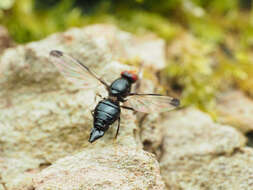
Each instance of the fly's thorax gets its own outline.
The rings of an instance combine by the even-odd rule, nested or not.
[[[124,98],[130,93],[131,89],[131,82],[125,78],[123,77],[117,79],[110,85],[109,94],[112,97],[116,97],[120,100],[122,100]]]

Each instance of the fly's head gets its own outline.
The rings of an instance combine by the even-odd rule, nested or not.
[[[138,76],[135,71],[125,71],[121,72],[121,75],[122,77],[127,79],[130,83],[134,83],[138,80]]]

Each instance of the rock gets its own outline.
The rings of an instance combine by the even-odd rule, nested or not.
[[[253,149],[249,148],[241,148],[236,150],[231,154],[227,155],[226,154],[218,156],[212,159],[207,163],[201,167],[194,169],[191,176],[185,177],[184,182],[188,182],[182,185],[182,187],[193,187],[193,189],[210,189],[239,190],[251,190],[253,186]]]
[[[14,46],[14,43],[10,37],[8,33],[7,29],[2,26],[0,26],[0,54],[7,48]]]
[[[105,96],[106,92],[100,89],[88,91],[66,81],[58,72],[49,59],[48,55],[51,50],[56,49],[66,52],[77,58],[106,79],[109,83],[117,78],[122,70],[130,69],[131,68],[116,61],[122,58],[128,59],[134,56],[127,51],[138,42],[133,43],[137,38],[128,33],[119,30],[112,26],[100,25],[96,25],[80,29],[75,28],[63,33],[54,34],[43,40],[12,48],[6,50],[0,58],[0,72],[2,76],[0,78],[0,148],[0,176],[1,180],[0,184],[4,184],[8,190],[17,189],[27,189],[31,188],[31,176],[39,172],[45,166],[49,165],[58,159],[90,147],[94,148],[109,146],[116,143],[113,140],[116,131],[116,127],[112,126],[101,140],[91,145],[87,142],[92,125],[92,119],[90,111],[95,105],[95,95],[96,91]],[[121,127],[116,144],[125,145],[133,148],[142,147],[139,137],[139,131],[135,122],[136,118],[131,111],[122,111]],[[142,45],[139,45],[139,51],[143,52],[146,51],[141,49]],[[163,51],[162,46],[155,51]],[[155,61],[160,61],[164,59],[163,56]],[[17,163],[17,167],[13,167],[13,163]],[[149,61],[145,59],[145,63]]]
[[[252,118],[253,112],[253,101],[241,92],[239,91],[234,91],[223,94],[219,97],[217,105],[218,121],[222,123],[231,125],[243,132],[247,132],[253,130],[253,116]]]
[[[159,125],[159,123],[161,119],[161,114],[157,113],[147,114],[139,112],[136,113],[137,117],[138,122],[139,120],[140,135],[140,139],[143,145],[144,150],[145,150],[158,155],[158,151],[159,147],[161,144],[163,137],[161,125]],[[158,81],[154,79],[152,80],[148,80],[144,79],[146,80],[141,80],[137,81],[136,88],[137,89],[132,89],[139,93],[150,93],[157,92]]]
[[[147,35],[141,37],[134,36],[129,33],[120,31],[116,27],[105,25],[99,28],[95,25],[87,28],[92,38],[96,40],[98,46],[102,48],[106,48],[110,47],[111,54],[116,58],[120,60],[123,59],[140,59],[145,66],[148,66],[157,71],[158,70],[165,68],[166,64],[166,55],[165,51],[166,47],[165,41],[163,39],[159,38],[153,34]]]
[[[145,115],[141,118],[140,119],[141,136],[141,140],[143,145],[144,150],[156,154],[157,157],[159,157],[161,153],[162,152],[159,152],[163,139],[163,133],[161,125],[159,124],[161,120],[161,118],[159,114],[157,113],[152,113],[154,114]]]
[[[166,184],[169,189],[177,190],[182,189],[193,189],[197,190],[210,189],[220,189],[224,190],[239,189],[251,189],[253,172],[252,159],[253,150],[248,148],[242,148],[245,144],[245,139],[243,135],[235,129],[231,127],[214,123],[209,116],[190,107],[189,109],[177,111],[173,113],[168,114],[166,119],[161,124],[163,127],[164,139],[162,147],[163,153],[160,159],[161,172]]]
[[[50,164],[48,163],[42,163],[45,162],[45,161],[34,158],[27,156],[24,152],[22,156],[20,152],[18,155],[10,157],[2,158],[2,154],[1,152],[0,163],[0,172],[1,170],[0,177],[0,184],[1,184],[6,188],[3,190],[28,190],[32,189],[32,177],[42,169],[48,165]]]
[[[39,190],[51,189],[64,190],[77,190],[75,189],[83,190],[94,189],[98,190],[117,189],[125,190],[132,189],[143,189],[162,190],[166,188],[161,178],[159,168],[158,162],[155,160],[153,155],[140,149],[129,148],[122,146],[114,146],[112,147],[99,148],[86,150],[75,155],[66,157],[59,160],[51,166],[45,169],[40,173],[37,176],[34,180],[34,189]]]

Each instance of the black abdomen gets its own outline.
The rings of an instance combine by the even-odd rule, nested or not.
[[[109,125],[113,124],[119,117],[120,115],[120,109],[119,104],[115,103],[108,99],[106,99],[99,102],[94,111],[94,127],[103,131],[105,131],[108,129]]]

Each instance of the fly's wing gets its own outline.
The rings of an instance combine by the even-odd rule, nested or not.
[[[101,79],[93,72],[86,66],[79,61],[75,59],[69,55],[57,50],[52,50],[50,53],[50,58],[52,62],[64,77],[75,84],[79,86],[78,87],[87,89],[89,88],[93,88],[97,87],[102,84],[107,88],[108,88],[108,86],[106,82],[102,79]]]
[[[165,112],[174,109],[180,105],[180,101],[178,99],[170,97],[171,96],[165,96],[157,94],[130,94],[130,95],[125,103],[125,105],[132,108],[136,111],[147,113],[158,112]]]

